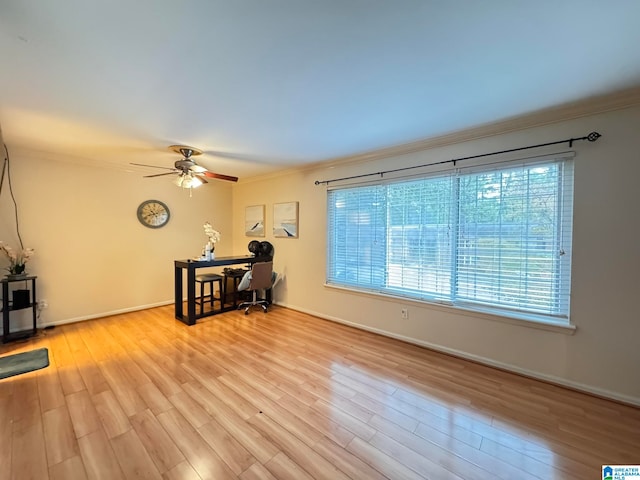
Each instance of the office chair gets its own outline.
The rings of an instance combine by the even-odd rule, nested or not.
[[[238,309],[245,308],[245,315],[248,315],[250,307],[260,305],[266,314],[269,303],[265,300],[259,300],[257,296],[258,290],[267,289],[271,288],[272,282],[273,262],[258,262],[254,263],[251,269],[251,278],[247,290],[252,291],[252,301],[248,302],[244,302],[238,305]]]

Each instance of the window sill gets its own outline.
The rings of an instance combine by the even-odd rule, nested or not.
[[[572,335],[576,332],[576,327],[574,324],[549,321],[539,319],[535,319],[523,314],[522,315],[516,314],[510,315],[487,311],[479,309],[474,309],[451,305],[425,300],[418,300],[411,298],[376,292],[350,288],[324,283],[325,287],[350,293],[364,296],[373,297],[401,302],[405,304],[409,303],[422,308],[434,308],[450,313],[454,312],[462,315],[519,326]]]

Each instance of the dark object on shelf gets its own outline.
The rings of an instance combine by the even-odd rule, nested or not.
[[[243,276],[248,270],[249,269],[241,268],[228,268],[228,267],[223,269],[224,274],[228,276]]]
[[[2,322],[3,326],[2,341],[3,343],[32,336],[36,334],[37,309],[36,276],[32,275],[28,275],[19,279],[12,279],[8,277],[3,278],[0,282],[2,286]],[[10,317],[12,312],[23,309],[31,308],[32,323],[32,327],[26,330],[10,332]],[[25,288],[10,289],[10,285],[17,282],[24,282]],[[12,301],[8,300],[11,292]]]
[[[26,289],[20,289],[18,290],[14,290],[12,293],[13,300],[12,305],[12,309],[19,309],[26,308],[30,306],[30,291]]]

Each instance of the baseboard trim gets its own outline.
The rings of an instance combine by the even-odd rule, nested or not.
[[[462,351],[406,336],[385,330],[367,326],[293,305],[283,303],[279,303],[280,306],[359,329],[416,345],[460,358],[531,378],[567,388],[584,393],[640,408],[640,398],[630,396],[569,380],[563,378],[526,369]]]
[[[168,300],[155,303],[121,309],[89,315],[76,317],[50,322],[39,323],[37,328],[42,328],[78,322],[100,318],[147,309],[174,304],[175,300]]]

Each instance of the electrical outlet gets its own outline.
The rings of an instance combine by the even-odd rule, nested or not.
[[[402,319],[408,319],[408,308],[402,308],[401,311],[401,315]]]
[[[45,309],[48,308],[48,303],[47,301],[43,299],[44,300],[39,300],[37,303],[37,307],[40,311]]]

